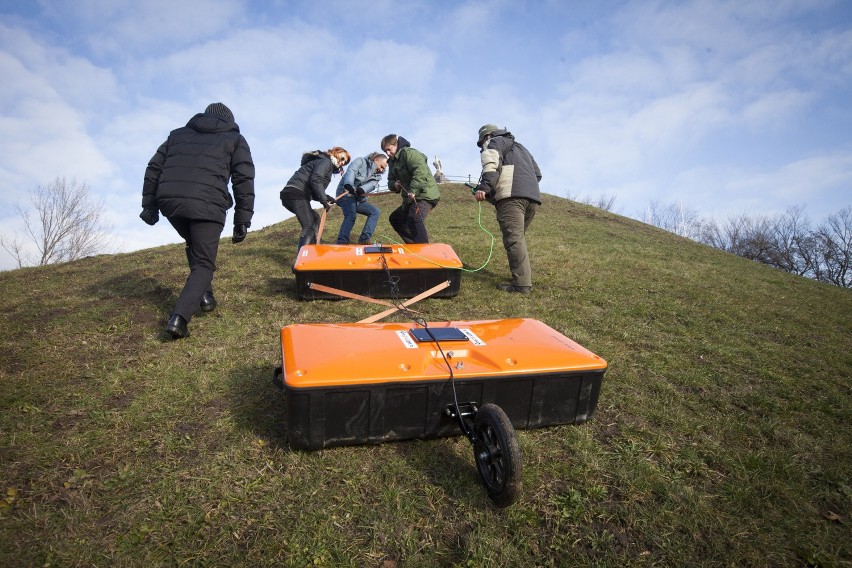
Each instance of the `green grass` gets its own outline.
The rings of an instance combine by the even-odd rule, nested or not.
[[[432,320],[537,317],[609,361],[595,417],[584,425],[519,431],[524,475],[520,501],[504,511],[492,508],[476,476],[470,443],[462,437],[302,452],[287,447],[283,396],[270,382],[280,356],[279,329],[294,322],[353,322],[379,311],[378,306],[352,301],[299,302],[291,270],[298,233],[294,218],[253,233],[240,246],[223,239],[214,287],[220,307],[191,321],[191,338],[168,341],[162,328],[186,276],[183,246],[176,245],[46,267],[0,273],[0,484],[0,566],[282,565],[287,566],[683,566],[701,565],[840,566],[852,564],[852,292],[763,267],[620,216],[548,195],[529,233],[535,288],[530,296],[507,295],[493,288],[509,274],[492,208],[483,207],[483,222],[497,237],[493,258],[484,271],[463,274],[460,294],[451,300],[429,299],[416,305]],[[479,266],[487,259],[489,239],[477,226],[477,208],[463,185],[446,185],[441,204],[428,220],[432,241],[449,242],[467,265]],[[377,234],[393,236],[385,219],[398,197],[373,198],[384,213]],[[340,218],[336,210],[325,235],[335,234]]]

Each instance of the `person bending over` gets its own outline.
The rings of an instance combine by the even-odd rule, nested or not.
[[[405,243],[429,243],[429,238],[425,223],[426,216],[438,205],[440,197],[439,188],[428,166],[425,154],[411,147],[409,142],[405,138],[390,133],[381,140],[381,149],[389,156],[388,165],[388,189],[402,195],[402,204],[389,215],[389,222]]]
[[[527,231],[541,202],[539,183],[542,177],[538,164],[528,150],[517,141],[509,131],[487,123],[479,129],[477,144],[480,148],[482,172],[475,196],[476,201],[487,200],[495,205],[497,221],[500,227],[511,273],[511,282],[498,284],[498,289],[515,293],[529,293],[532,288],[532,278],[526,236]]]
[[[345,149],[336,146],[324,152],[318,150],[302,154],[300,166],[287,182],[279,194],[283,206],[295,215],[301,227],[297,250],[306,244],[313,244],[317,242],[317,233],[320,221],[320,215],[310,207],[311,200],[319,201],[327,212],[335,200],[324,193],[334,173],[342,173],[343,167],[349,163],[350,155]]]
[[[387,156],[378,152],[374,152],[365,157],[355,158],[346,171],[338,186],[336,194],[336,203],[342,209],[344,217],[337,238],[337,244],[350,244],[350,234],[355,224],[358,213],[367,217],[358,240],[358,244],[369,244],[380,214],[379,209],[367,201],[367,195],[376,189],[388,164]]]

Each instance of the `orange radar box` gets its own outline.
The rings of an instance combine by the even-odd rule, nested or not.
[[[523,319],[429,323],[424,327],[413,323],[333,324],[296,324],[281,328],[282,367],[276,369],[275,381],[285,392],[288,440],[294,448],[307,449],[459,434],[458,427],[446,407],[454,403],[497,404],[505,411],[515,429],[584,422],[593,415],[607,363],[600,357],[536,319]]]
[[[449,245],[438,243],[423,244],[365,245],[305,245],[300,248],[293,268],[300,298],[305,300],[324,299],[342,299],[336,295],[312,289],[310,284],[317,284],[373,298],[405,298],[415,296],[441,283],[449,281],[450,285],[432,297],[443,298],[453,297],[459,293],[462,263]]]

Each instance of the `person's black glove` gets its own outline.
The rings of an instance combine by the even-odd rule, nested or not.
[[[246,238],[247,234],[247,227],[245,223],[234,224],[232,242],[236,244],[242,242]]]
[[[334,202],[332,198],[322,203],[322,205],[326,212],[330,210],[333,202]]]
[[[366,193],[365,192],[360,186],[356,188],[355,187],[354,194],[355,196],[360,197],[364,195]]]
[[[159,215],[156,209],[147,208],[143,208],[143,210],[139,216],[145,223],[151,226],[155,225],[159,220]]]
[[[344,188],[350,195],[354,196],[356,195],[356,191],[351,184],[346,184],[345,186],[344,184]]]

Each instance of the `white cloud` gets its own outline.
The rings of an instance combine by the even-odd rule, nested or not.
[[[844,8],[840,2],[722,2],[703,0],[673,3],[637,1],[615,6],[471,1],[444,6],[429,2],[356,1],[332,0],[318,7],[308,2],[166,2],[53,1],[26,8],[4,7],[0,35],[0,127],[6,135],[0,145],[0,204],[59,175],[78,178],[102,196],[123,247],[135,248],[179,240],[165,221],[151,230],[137,219],[144,166],[166,135],[216,99],[232,108],[250,145],[257,168],[255,229],[287,217],[277,197],[304,150],[342,145],[358,156],[377,149],[380,137],[392,132],[404,135],[431,160],[438,154],[448,175],[479,175],[479,154],[474,142],[477,128],[486,122],[508,127],[535,156],[544,171],[543,190],[560,195],[617,194],[616,207],[631,215],[653,200],[679,200],[693,208],[732,206],[741,212],[821,199],[829,207],[844,200],[852,132],[852,29],[841,19],[829,21]]]

